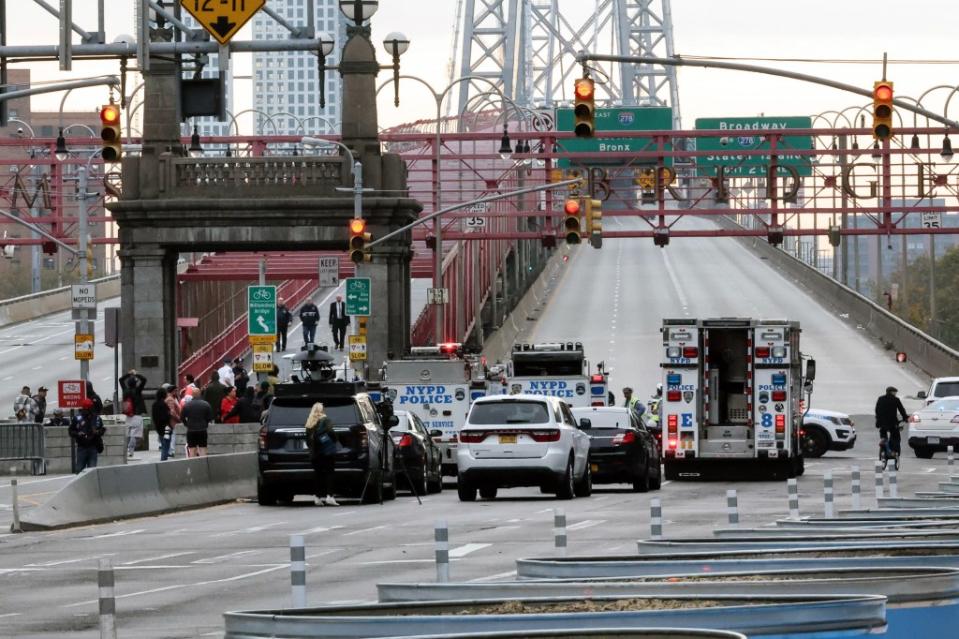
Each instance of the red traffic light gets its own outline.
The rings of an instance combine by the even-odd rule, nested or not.
[[[878,101],[892,101],[893,93],[892,87],[888,84],[880,83],[874,87],[874,99]]]
[[[357,218],[350,221],[349,226],[350,233],[356,235],[362,234],[365,230],[366,226],[365,220]]]
[[[118,106],[113,104],[105,105],[101,108],[100,115],[101,122],[105,125],[114,125],[120,123],[120,110]]]
[[[583,100],[588,100],[594,97],[594,80],[587,78],[580,78],[575,81],[574,89],[577,98]]]
[[[564,210],[567,215],[579,215],[580,211],[580,204],[579,200],[575,199],[571,199],[566,201],[564,206]]]

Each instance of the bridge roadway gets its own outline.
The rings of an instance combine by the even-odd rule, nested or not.
[[[624,486],[598,487],[592,498],[559,503],[535,490],[503,490],[500,500],[462,504],[452,489],[424,498],[422,507],[407,495],[381,506],[345,505],[337,509],[320,509],[301,499],[291,507],[262,508],[253,503],[236,503],[213,508],[54,532],[0,535],[0,637],[97,637],[96,560],[108,556],[117,567],[118,623],[121,637],[216,637],[222,634],[221,612],[229,609],[274,608],[289,605],[288,539],[295,532],[306,535],[308,600],[312,604],[375,600],[375,582],[434,580],[432,530],[435,519],[446,519],[450,527],[453,579],[484,580],[513,577],[514,558],[552,554],[552,508],[564,508],[569,522],[570,554],[635,552],[634,540],[647,535],[649,494],[634,494]],[[889,363],[889,356],[739,247],[732,239],[676,241],[664,252],[647,242],[608,241],[601,252],[581,246],[569,263],[558,292],[549,305],[533,338],[581,338],[593,359],[612,361],[614,389],[630,383],[644,393],[656,383],[658,326],[662,317],[690,315],[774,315],[803,321],[805,350],[816,355],[821,365],[815,404],[860,413],[868,410],[882,387],[891,382],[913,392],[923,380]],[[666,535],[702,535],[725,522],[725,490],[738,488],[742,526],[759,525],[788,514],[784,484],[770,482],[666,482],[662,491]],[[868,420],[859,418],[860,440],[854,450],[810,461],[800,486],[803,513],[822,512],[822,473],[830,469],[837,478],[837,508],[850,507],[849,470],[854,463],[863,469],[864,504],[872,505],[870,471],[878,439]],[[918,460],[907,454],[899,481],[902,493],[932,489],[947,473],[945,459]]]

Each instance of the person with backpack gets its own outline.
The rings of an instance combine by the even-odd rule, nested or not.
[[[137,407],[136,398],[133,392],[129,390],[125,392],[122,404],[123,413],[126,417],[127,435],[127,454],[128,458],[133,458],[135,449],[143,435],[143,418],[137,411]]]
[[[315,504],[319,506],[340,506],[333,496],[334,486],[335,457],[337,448],[336,437],[332,421],[325,413],[325,406],[318,402],[313,405],[305,425],[306,431],[306,439],[315,476]]]
[[[69,428],[69,435],[75,441],[76,457],[76,464],[75,469],[78,474],[87,468],[93,468],[97,466],[98,456],[104,449],[103,436],[106,432],[101,419],[95,412],[95,402],[88,398],[82,401],[80,411],[74,418]]]
[[[154,428],[158,436],[160,444],[160,461],[166,461],[169,457],[172,434],[171,413],[167,401],[167,392],[163,388],[157,389],[155,401],[152,407],[151,415]]]

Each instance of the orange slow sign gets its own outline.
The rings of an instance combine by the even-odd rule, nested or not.
[[[227,44],[231,39],[265,4],[265,0],[180,0],[181,6],[185,9],[222,45]]]

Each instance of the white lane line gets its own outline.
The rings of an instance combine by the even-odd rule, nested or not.
[[[672,480],[665,480],[661,481],[661,487],[669,484],[672,483]]]
[[[43,568],[57,566],[88,561],[92,561],[103,558],[114,556],[114,552],[107,554],[102,554],[66,560],[57,560],[48,562],[28,564],[24,568],[32,568],[30,567]]]
[[[335,525],[333,526],[321,526],[309,529],[296,533],[300,535],[308,535],[310,534],[326,532],[342,528],[344,527],[339,525]]]
[[[684,308],[688,307],[688,301],[681,287],[666,250],[661,252],[668,275],[681,304]]]
[[[588,528],[602,524],[606,522],[606,520],[589,520],[589,519],[567,526],[567,530],[580,530]]]
[[[513,577],[517,575],[516,569],[512,571],[510,571],[487,576],[468,580],[471,583],[476,583],[480,582],[493,581],[510,577]]]
[[[461,558],[475,552],[491,546],[489,543],[469,543],[462,546],[449,550],[449,558]]]
[[[248,534],[260,532],[269,528],[286,524],[288,522],[282,521],[265,524],[260,526],[258,526],[218,533],[210,536],[213,538],[225,537],[240,534]]]
[[[240,551],[223,555],[202,559],[192,561],[189,563],[198,565],[203,564],[213,564],[222,562],[224,560],[237,558],[261,552],[261,550],[255,549],[251,550]]]
[[[112,533],[108,533],[89,537],[85,537],[82,539],[99,539],[112,538],[132,535],[141,533],[146,531],[143,529],[137,529],[135,530],[121,531]]]
[[[387,527],[386,525],[381,525],[373,527],[364,529],[362,529],[343,534],[342,537],[357,535],[375,531],[383,529]]]
[[[2,379],[2,381],[8,381],[13,379],[13,376],[7,376]]]
[[[42,366],[35,366],[34,368],[33,366],[31,370],[40,370],[44,367]]]
[[[161,555],[132,561],[124,562],[120,565],[125,566],[129,566],[155,561],[188,555],[195,554],[194,551],[188,551],[184,552],[180,552]]]
[[[22,572],[38,572],[46,570],[43,568],[31,568],[23,567],[25,568],[4,569],[0,569],[0,576],[8,574],[12,574]]]
[[[68,359],[68,357],[67,356],[63,356],[57,359],[60,361],[62,361]]]
[[[425,563],[433,563],[435,560],[432,558],[428,559],[411,559],[389,560],[362,562],[358,565],[381,565],[402,564]]]
[[[6,613],[4,614],[0,614],[0,618],[7,618],[17,616],[19,616],[23,613]]]

